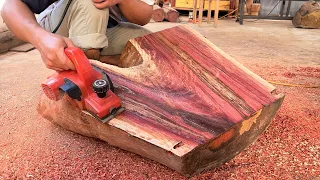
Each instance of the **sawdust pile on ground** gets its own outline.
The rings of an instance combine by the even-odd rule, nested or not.
[[[184,177],[172,170],[160,164],[129,152],[110,146],[104,142],[94,139],[81,136],[65,130],[41,118],[35,110],[40,89],[39,85],[46,76],[53,73],[45,69],[36,50],[25,54],[8,54],[0,56],[0,166],[0,179],[110,179],[184,179]],[[273,178],[280,179],[309,179],[320,178],[320,88],[312,88],[292,87],[276,85],[278,91],[286,95],[283,105],[268,130],[256,142],[230,162],[218,168],[197,176],[193,179],[247,179]],[[295,35],[280,34],[283,38],[273,33],[282,31],[290,23],[284,24],[269,22],[247,25],[248,30],[244,26],[234,25],[233,21],[220,23],[220,28],[215,29],[204,27],[200,31],[218,46],[265,79],[281,82],[310,85],[320,85],[320,66],[319,41],[306,41],[299,40],[299,45],[292,38],[302,38]],[[264,49],[250,49],[246,46],[268,44],[273,43],[277,44]],[[316,37],[316,31],[293,31],[299,34],[308,33],[303,37],[308,38]],[[253,31],[262,26],[271,26],[262,33],[254,35]],[[309,52],[300,57],[298,46],[304,47],[303,52]],[[260,42],[253,41],[259,35]],[[279,37],[282,43],[275,42]],[[314,42],[314,47],[307,46]],[[238,42],[244,42],[243,46]],[[311,37],[310,32],[315,35]]]

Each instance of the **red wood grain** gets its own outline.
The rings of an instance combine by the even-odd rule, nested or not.
[[[255,79],[229,60],[215,48],[210,44],[203,41],[199,35],[192,32],[187,28],[180,26],[132,40],[127,46],[128,49],[135,49],[140,53],[143,60],[138,64],[130,69],[132,72],[131,76],[123,75],[120,70],[106,69],[116,86],[116,93],[120,96],[126,111],[116,118],[140,127],[149,134],[156,134],[174,139],[178,142],[182,141],[184,145],[190,145],[190,150],[201,144],[202,144],[226,131],[236,124],[250,117],[263,107],[272,104],[276,99],[268,90],[265,86],[261,84]],[[144,61],[148,61],[148,65],[144,65]],[[131,132],[138,136],[137,132]]]

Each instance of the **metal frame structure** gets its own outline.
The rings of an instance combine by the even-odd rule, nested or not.
[[[292,1],[310,1],[308,0],[279,0],[281,4],[280,11],[280,15],[278,16],[244,16],[245,0],[240,0],[239,3],[239,15],[237,19],[242,26],[243,24],[243,20],[246,19],[265,19],[282,20],[292,20],[293,18],[294,17],[290,17],[289,14],[291,6]],[[288,2],[287,9],[284,17],[284,11],[286,2]]]

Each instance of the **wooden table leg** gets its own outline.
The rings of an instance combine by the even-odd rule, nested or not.
[[[246,7],[248,15],[251,15],[252,3],[253,5],[253,0],[246,0]]]
[[[204,1],[205,0],[200,0],[199,16],[198,20],[199,18],[198,22],[198,26],[201,26],[202,24],[203,11]]]
[[[243,25],[244,14],[244,10],[245,4],[244,0],[240,0],[239,9],[240,14],[239,17],[239,21],[240,25]]]
[[[214,21],[214,26],[217,27],[218,23],[219,8],[219,0],[216,0],[215,8]]]
[[[197,15],[197,0],[194,0],[193,3],[193,23],[195,24],[196,23]]]
[[[207,17],[207,23],[210,24],[211,22],[210,23],[211,19],[211,15],[212,7],[211,9],[212,4],[212,0],[209,0],[208,12]]]
[[[239,9],[239,0],[235,0],[235,9],[238,9],[238,10],[235,11],[235,15],[238,16]]]

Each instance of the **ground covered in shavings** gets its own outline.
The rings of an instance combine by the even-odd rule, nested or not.
[[[37,51],[33,51],[26,53],[11,53],[0,56],[0,175],[0,180],[7,179],[187,179],[178,173],[158,163],[135,154],[113,147],[102,141],[82,136],[63,129],[40,117],[35,110],[40,92],[40,84],[46,76],[53,73],[43,66]],[[257,141],[242,152],[234,159],[218,168],[210,170],[194,177],[191,179],[316,179],[320,177],[320,88],[310,88],[275,85],[278,91],[286,95],[283,105],[268,129]],[[280,58],[272,63],[260,63],[263,58],[267,59],[266,54],[259,55],[259,50],[254,51],[260,59],[248,58],[247,54],[253,51],[243,49],[242,53],[237,54],[239,46],[230,46],[235,43],[236,38],[229,44],[222,38],[211,40],[229,54],[234,54],[235,58],[265,79],[272,81],[294,84],[302,84],[308,86],[320,86],[320,65],[314,63],[317,59],[315,55],[310,56],[304,55],[304,62],[299,65],[289,66]],[[287,53],[286,60],[296,60],[296,53]],[[290,51],[285,46],[280,53]],[[269,37],[263,43],[275,40]],[[305,62],[309,59],[314,60],[309,64]],[[269,51],[271,59],[276,57]],[[239,42],[243,38],[239,36]]]

